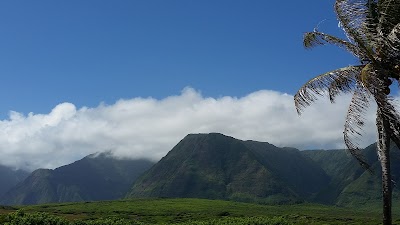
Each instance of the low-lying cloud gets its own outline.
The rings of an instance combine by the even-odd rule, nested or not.
[[[94,152],[113,151],[116,156],[121,157],[159,159],[165,155],[175,144],[189,133],[202,133],[217,132],[245,140],[266,141],[275,145],[295,147],[300,149],[321,148],[329,149],[336,148],[343,148],[343,126],[350,96],[343,96],[334,104],[322,99],[304,111],[303,116],[298,116],[294,107],[293,96],[275,91],[264,90],[255,92],[240,98],[231,97],[209,98],[203,97],[201,93],[191,88],[185,88],[180,95],[168,97],[160,100],[149,98],[136,98],[118,101],[114,104],[110,105],[101,104],[93,109],[85,107],[78,109],[71,103],[62,103],[58,105],[48,114],[37,114],[31,113],[26,115],[16,112],[11,112],[9,118],[0,122],[0,164],[31,170],[39,168],[53,168],[70,163]],[[364,137],[360,143],[365,146],[375,141],[376,137],[374,125],[374,108],[367,115]]]

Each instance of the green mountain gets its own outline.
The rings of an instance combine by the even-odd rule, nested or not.
[[[278,203],[302,201],[311,199],[321,191],[329,181],[329,177],[317,163],[302,154],[299,150],[291,148],[279,148],[268,143],[249,141],[243,141],[215,133],[210,134],[192,134],[187,136],[181,141],[164,157],[148,171],[143,174],[135,183],[127,196],[128,198],[139,197],[175,197],[194,198],[227,199],[245,201],[252,201],[268,203]]]
[[[45,169],[39,169],[34,172],[22,182],[18,184],[4,195],[0,202],[0,204],[12,205],[37,204],[55,202],[67,202],[88,201],[117,199],[123,197],[137,177],[146,170],[150,168],[154,163],[147,160],[129,160],[112,158],[109,154],[103,153],[98,155],[91,155],[84,158],[71,164],[57,168],[53,170]]]
[[[164,157],[156,165],[146,160],[124,160],[111,158],[109,154],[91,155],[71,164],[53,170],[41,169],[37,170],[5,194],[0,203],[9,205],[80,201],[109,200],[125,197],[130,198],[142,197],[169,198],[197,198],[218,199],[275,204],[301,202],[305,201],[344,206],[359,206],[367,204],[381,204],[380,167],[377,157],[375,143],[363,150],[367,160],[372,167],[373,173],[364,170],[353,157],[344,150],[316,150],[302,151],[292,148],[279,148],[266,142],[244,141],[216,133],[209,134],[190,134],[182,140]],[[391,151],[392,163],[393,184],[400,184],[400,151],[394,147]],[[18,180],[17,172],[0,167],[3,183],[15,184]],[[400,187],[394,185],[394,200],[400,200]]]
[[[317,150],[303,151],[302,153],[317,162],[331,178],[328,187],[317,195],[316,200],[322,203],[333,204],[341,206],[359,206],[367,204],[381,204],[381,170],[376,151],[376,144],[372,144],[363,150],[365,156],[369,164],[371,165],[372,173],[361,168],[356,160],[344,150]],[[400,181],[400,151],[396,148],[392,148],[391,153],[392,165],[391,165],[394,184],[399,183]],[[394,199],[400,199],[400,191],[398,186],[394,185],[393,194]]]
[[[321,166],[321,167],[326,173],[330,178],[329,182],[325,188],[319,193],[315,196],[315,200],[320,203],[329,204],[335,204],[338,197],[345,187],[356,180],[365,170],[359,166],[358,162],[350,155],[344,150],[310,150],[301,152],[306,156],[309,157]]]
[[[29,174],[29,172],[22,170],[17,170],[6,166],[0,165],[0,197],[3,195],[14,186],[18,183],[24,180]]]
[[[381,204],[381,169],[376,152],[376,145],[372,145],[365,149],[367,151],[371,153],[370,164],[372,168],[372,173],[365,171],[351,183],[345,187],[341,193],[338,197],[336,204],[338,205],[355,206],[362,205],[366,203],[372,203]],[[393,186],[393,197],[394,201],[400,200],[400,189],[398,185],[396,185],[400,183],[400,152],[398,148],[392,147],[390,155],[391,155],[391,167]]]

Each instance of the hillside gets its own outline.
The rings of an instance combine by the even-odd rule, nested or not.
[[[24,180],[29,174],[29,172],[22,170],[17,170],[1,165],[0,166],[0,197],[3,195],[14,186],[18,183]]]
[[[273,204],[308,202],[357,207],[368,204],[380,205],[381,198],[380,175],[380,165],[377,159],[375,143],[363,150],[367,160],[374,170],[372,174],[361,168],[356,160],[344,150],[316,150],[302,151],[292,148],[279,148],[266,142],[244,141],[216,133],[209,134],[190,134],[178,143],[168,154],[155,164],[146,160],[123,160],[115,159],[104,153],[97,156],[91,155],[71,164],[53,170],[41,169],[37,170],[4,195],[0,203],[9,205],[59,202],[108,200],[123,198],[195,198],[216,199]],[[400,183],[400,151],[395,148],[391,150],[393,182]],[[394,200],[400,199],[400,189],[394,185]],[[9,176],[14,180],[18,177],[14,174]]]
[[[321,203],[328,204],[335,204],[338,197],[345,187],[351,183],[359,177],[364,171],[364,169],[360,167],[357,161],[350,155],[344,150],[310,150],[308,151],[302,151],[302,155],[303,154],[309,157],[321,166],[321,167],[326,173],[330,178],[328,185],[316,196],[316,201]]]
[[[299,150],[288,148],[278,148],[268,143],[249,141],[243,141],[215,133],[210,134],[192,134],[187,136],[180,142],[163,158],[154,166],[137,180],[127,196],[128,198],[141,197],[180,197],[189,198],[228,199],[244,201],[252,201],[270,203],[299,202],[311,198],[323,188],[329,179],[325,172],[313,161],[301,154]]]
[[[341,206],[353,206],[355,207],[367,204],[381,204],[381,177],[380,164],[377,157],[376,150],[376,143],[364,148],[363,153],[371,166],[373,173],[368,172],[361,168],[356,160],[344,150],[317,150],[303,151],[302,153],[317,162],[331,178],[331,180],[327,188],[319,193],[316,199],[322,203],[329,204],[333,204]],[[391,164],[393,180],[396,183],[400,182],[400,151],[393,146],[391,150],[392,166]],[[393,191],[394,191],[393,195],[394,199],[399,199],[399,189],[395,184]]]
[[[373,173],[365,171],[355,180],[347,186],[346,186],[342,192],[338,197],[336,204],[341,206],[344,205],[349,206],[353,206],[362,205],[366,203],[370,203],[381,204],[381,169],[375,149],[376,145],[372,145],[365,149],[368,152],[374,152],[374,154],[370,154],[370,164],[372,168]],[[397,185],[400,181],[400,152],[397,148],[392,145],[391,154],[391,167],[393,186],[393,197],[394,201],[400,200],[400,189],[398,185]]]
[[[65,202],[88,201],[117,199],[123,197],[137,177],[143,172],[152,166],[152,162],[145,160],[132,160],[116,159],[105,153],[98,155],[91,155],[84,158],[71,164],[57,168],[53,170],[45,169],[39,169],[35,171],[28,177],[4,195],[0,203],[8,205],[33,204],[37,204],[53,202]]]

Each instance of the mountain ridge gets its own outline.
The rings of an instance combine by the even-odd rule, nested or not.
[[[244,141],[218,133],[208,134],[188,134],[157,163],[144,162],[134,165],[140,161],[113,159],[107,152],[97,155],[90,155],[73,163],[51,170],[41,169],[37,170],[11,190],[1,199],[0,203],[9,205],[22,204],[33,204],[55,202],[108,200],[122,198],[197,198],[218,199],[269,204],[284,204],[302,202],[311,202],[342,206],[355,206],[368,203],[380,204],[380,168],[376,153],[376,145],[372,144],[363,150],[367,160],[375,171],[373,175],[363,169],[355,159],[344,150],[312,150],[300,151],[294,148],[286,147],[280,148],[269,143],[249,140]],[[400,182],[400,150],[392,148],[391,152],[393,159],[392,168],[394,182]],[[399,200],[399,188],[394,187],[394,198]]]
[[[31,174],[27,171],[19,169],[14,169],[7,166],[1,165],[0,166],[0,198],[8,191],[18,183],[22,181],[27,177]]]
[[[2,197],[0,203],[5,205],[36,204],[56,202],[96,201],[97,200],[111,200],[121,198],[129,189],[133,182],[139,175],[143,171],[151,167],[154,163],[147,160],[133,160],[117,159],[110,157],[107,153],[103,153],[95,157],[92,154],[70,164],[59,167],[53,170],[49,169],[39,169],[32,172],[24,181],[19,183]]]

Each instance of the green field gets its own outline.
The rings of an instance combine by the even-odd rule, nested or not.
[[[88,221],[103,218],[123,218],[125,222],[130,221],[134,224],[249,224],[364,224],[379,224],[381,219],[380,211],[379,207],[345,208],[311,204],[285,205],[275,206],[263,205],[216,200],[192,199],[136,199],[134,200],[110,201],[94,202],[51,204],[7,208],[5,207],[0,210],[1,216],[1,221],[5,222],[7,215],[17,210],[23,211],[26,215],[39,212],[43,212],[60,217],[69,221]],[[394,218],[395,224],[400,224],[400,214],[394,210]]]

